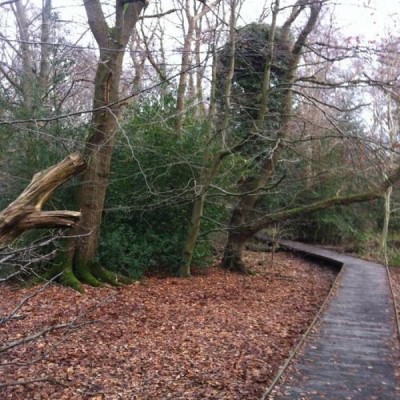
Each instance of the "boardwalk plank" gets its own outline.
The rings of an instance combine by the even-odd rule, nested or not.
[[[400,359],[399,342],[393,300],[385,267],[380,265],[311,246],[289,241],[280,241],[279,244],[299,252],[344,264],[337,288],[322,316],[319,326],[308,338],[301,354],[293,365],[289,374],[285,376],[283,384],[275,389],[279,394],[270,395],[270,399],[340,399],[363,400],[400,399],[400,393],[396,376],[396,365]]]

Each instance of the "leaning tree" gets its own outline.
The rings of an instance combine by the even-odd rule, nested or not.
[[[265,194],[272,188],[282,183],[278,173],[283,156],[287,155],[286,150],[295,130],[293,93],[298,91],[298,78],[296,72],[301,61],[303,52],[310,49],[307,45],[308,38],[317,25],[321,11],[325,1],[310,1],[298,0],[292,8],[289,17],[281,27],[253,24],[246,27],[239,31],[234,78],[236,94],[233,98],[231,112],[237,121],[231,135],[233,141],[242,140],[243,145],[235,148],[248,159],[251,165],[237,184],[237,192],[241,194],[231,213],[228,229],[228,239],[224,252],[222,264],[225,268],[244,273],[249,273],[242,260],[242,252],[247,240],[259,231],[272,225],[330,207],[368,201],[381,197],[389,186],[400,177],[400,168],[396,170],[382,182],[363,190],[316,199],[309,203],[304,204],[295,201],[278,210],[265,207]],[[302,15],[305,22],[300,30],[294,30],[294,23]],[[224,76],[224,64],[221,68],[221,76]],[[275,1],[276,9],[279,9],[279,1]]]
[[[302,51],[309,35],[315,27],[324,1],[308,2],[299,0],[293,7],[289,16],[281,27],[276,26],[276,16],[279,11],[279,1],[275,1],[275,17],[271,26],[256,24],[252,24],[242,29],[240,33],[235,56],[237,60],[235,64],[234,79],[237,94],[233,102],[235,106],[234,113],[238,119],[238,134],[242,136],[243,144],[239,150],[251,157],[254,165],[249,174],[237,184],[242,195],[232,212],[229,224],[228,239],[224,254],[223,265],[227,268],[246,272],[241,260],[241,253],[247,240],[255,233],[252,225],[256,218],[256,208],[257,202],[273,176],[286,138],[288,137],[292,111],[292,88],[296,78],[296,70],[301,58]],[[292,29],[294,23],[309,8],[309,13],[306,22],[297,37],[293,38]],[[220,76],[224,76],[224,67],[222,63]]]

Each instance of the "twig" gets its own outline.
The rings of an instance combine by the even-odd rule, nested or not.
[[[75,325],[73,321],[69,323],[64,324],[60,324],[47,327],[33,334],[14,341],[8,343],[2,347],[0,347],[0,353],[7,351],[11,349],[20,345],[25,344],[38,338],[50,332],[66,328],[75,329],[85,325],[98,322],[96,320],[92,320]]]
[[[9,320],[21,309],[24,304],[32,298],[36,296],[40,293],[44,291],[53,281],[62,275],[62,272],[61,272],[48,281],[37,291],[27,296],[11,311],[9,315],[0,319],[0,325],[5,323]]]
[[[0,7],[6,5],[14,3],[19,0],[7,0],[9,1],[5,1],[1,3],[0,2]]]
[[[0,388],[8,387],[11,386],[26,385],[34,383],[43,382],[48,382],[63,386],[63,387],[67,387],[68,385],[50,377],[43,377],[45,378],[40,378],[28,380],[24,380],[14,381],[6,383],[0,383]]]

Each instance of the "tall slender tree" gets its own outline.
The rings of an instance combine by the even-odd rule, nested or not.
[[[196,195],[193,201],[189,225],[184,245],[181,263],[180,264],[180,276],[184,277],[190,275],[191,271],[191,264],[194,250],[199,236],[206,198],[207,194],[224,158],[230,155],[230,151],[226,151],[219,146],[218,151],[214,153],[211,149],[211,144],[216,140],[221,142],[221,137],[225,136],[229,126],[230,109],[231,105],[230,101],[235,62],[236,13],[238,2],[237,0],[230,0],[230,17],[229,40],[232,44],[227,55],[229,61],[223,88],[221,109],[223,117],[216,117],[216,93],[217,79],[216,72],[218,55],[215,55],[212,70],[212,81],[209,112],[208,115],[208,136],[209,140],[204,152],[203,161],[200,172],[199,181],[195,188]]]

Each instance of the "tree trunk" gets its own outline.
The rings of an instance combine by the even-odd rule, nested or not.
[[[191,57],[192,53],[191,49],[193,38],[195,21],[193,16],[190,15],[188,10],[189,6],[189,2],[187,0],[186,8],[186,12],[188,16],[188,30],[185,36],[183,49],[182,51],[181,70],[177,92],[176,117],[175,127],[179,136],[182,136],[183,132],[184,113],[185,107],[185,97],[188,80],[189,73],[189,69],[191,64]]]
[[[389,227],[391,211],[391,197],[393,189],[391,185],[387,190],[384,196],[384,221],[381,236],[380,244],[381,252],[384,258],[386,265],[388,264],[387,244],[388,238]]]
[[[19,33],[21,44],[22,71],[21,78],[21,82],[20,86],[22,91],[24,110],[30,118],[32,118],[32,114],[37,103],[35,100],[35,89],[36,78],[34,70],[35,66],[33,60],[33,55],[30,47],[29,24],[27,18],[25,9],[21,1],[17,1],[15,4],[15,10],[18,23]]]
[[[116,14],[114,27],[110,28],[107,23],[99,0],[84,0],[89,26],[100,48],[100,57],[96,73],[93,106],[94,110],[88,139],[86,145],[86,155],[88,159],[88,166],[78,193],[78,199],[82,215],[81,223],[73,230],[72,235],[77,237],[68,244],[67,251],[62,260],[62,266],[65,272],[63,277],[64,283],[73,287],[78,290],[83,290],[79,282],[84,282],[94,286],[100,286],[104,281],[118,286],[121,282],[118,277],[97,264],[96,259],[99,241],[100,227],[105,200],[115,137],[118,126],[118,119],[120,110],[119,99],[119,87],[122,70],[124,51],[141,12],[148,2],[146,1],[124,3],[119,0],[115,2]]]
[[[193,3],[188,0],[186,0],[183,7],[187,20],[187,32],[183,34],[185,37],[182,51],[181,66],[181,70],[177,92],[176,116],[175,127],[179,136],[182,136],[183,132],[184,115],[185,107],[185,97],[192,60],[192,45],[197,21],[198,21],[220,2],[219,0],[211,4],[207,4],[202,1],[201,9],[193,15],[191,13],[190,8]]]
[[[388,265],[389,259],[388,261],[387,245],[391,212],[391,198],[393,187],[391,186],[387,188],[384,197],[384,221],[381,236],[380,246],[381,248],[381,252],[384,258],[386,265]],[[387,98],[387,122],[389,133],[390,144],[392,151],[396,146],[396,132],[398,129],[398,117],[396,118],[394,117],[392,107],[392,95],[391,93],[386,96]],[[391,151],[389,159],[389,169],[394,165],[394,153],[395,152]]]
[[[82,237],[74,243],[74,258],[75,272],[88,283],[99,285],[90,277],[89,268],[90,262],[95,259],[97,252],[102,214],[105,200],[115,135],[118,125],[119,105],[113,105],[102,110],[94,112],[88,141],[86,147],[86,153],[89,160],[87,169],[83,177],[83,181],[78,192],[78,198],[82,215],[82,219],[74,234]],[[109,51],[103,51],[96,75],[96,85],[95,90],[94,109],[116,101],[118,97],[118,89],[122,66],[123,52],[116,53]]]
[[[210,94],[210,107],[208,115],[209,124],[208,129],[209,144],[204,151],[203,163],[199,179],[199,192],[193,203],[190,223],[184,246],[180,268],[180,276],[184,277],[190,275],[191,266],[193,253],[199,236],[204,207],[207,195],[210,185],[218,172],[223,158],[231,154],[230,152],[220,152],[214,155],[211,152],[208,146],[212,144],[212,139],[219,136],[224,137],[229,125],[229,117],[231,89],[235,63],[234,61],[235,47],[234,43],[236,10],[236,1],[231,1],[230,29],[230,40],[233,44],[231,47],[231,61],[225,84],[223,100],[223,109],[225,112],[222,119],[219,119],[217,129],[215,129],[216,86],[216,57],[214,57],[212,68],[212,80]],[[211,158],[212,162],[208,163]]]
[[[241,233],[237,230],[229,233],[227,243],[224,251],[222,263],[222,267],[228,270],[235,272],[241,273],[247,275],[251,273],[246,267],[242,259],[242,253],[245,247],[246,241],[253,235],[250,233]]]
[[[193,254],[197,241],[200,230],[201,223],[201,219],[203,215],[204,206],[205,198],[205,192],[195,199],[192,208],[191,220],[189,226],[184,248],[180,269],[180,276],[185,277],[190,276],[190,270]]]

